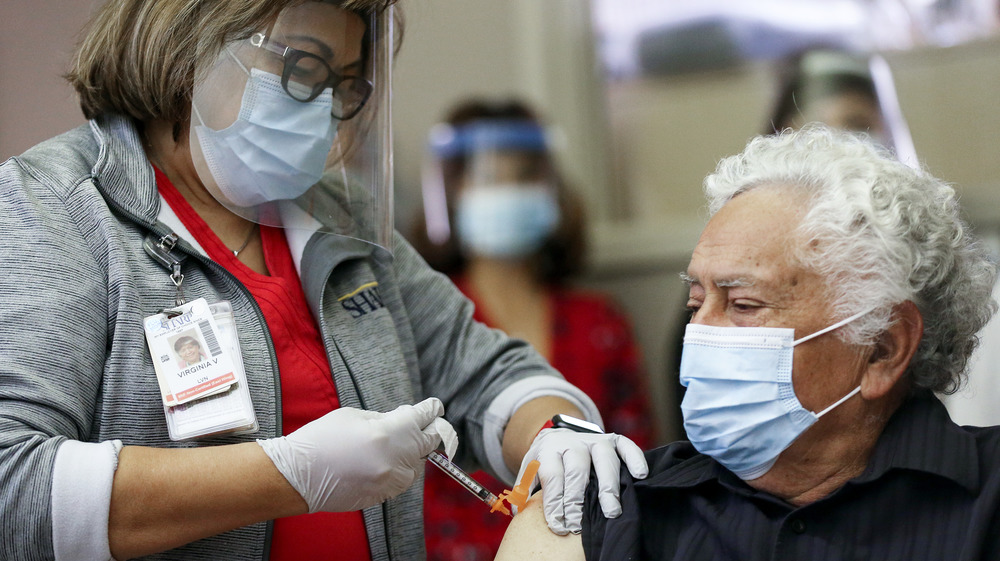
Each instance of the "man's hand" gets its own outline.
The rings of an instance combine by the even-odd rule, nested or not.
[[[288,436],[258,441],[277,468],[307,503],[310,512],[324,511],[335,512],[359,510],[382,502],[401,493],[411,485],[424,468],[424,458],[442,442],[442,437],[454,441],[454,430],[442,417],[445,408],[438,398],[429,398],[415,405],[404,405],[386,414],[346,407],[335,410],[297,430]]]
[[[604,434],[582,433],[560,428],[547,428],[537,435],[522,462],[518,478],[532,459],[539,459],[540,466],[537,478],[541,485],[544,515],[549,529],[556,534],[579,533],[582,529],[583,500],[592,464],[598,478],[599,500],[605,516],[613,519],[621,514],[619,472],[622,459],[632,476],[638,479],[646,478],[648,467],[641,449],[629,439],[617,434]]]

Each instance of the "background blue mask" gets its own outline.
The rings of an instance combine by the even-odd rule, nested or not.
[[[513,184],[470,186],[461,193],[458,204],[456,220],[461,243],[466,249],[481,256],[511,258],[527,256],[539,249],[549,235],[555,231],[559,221],[559,209],[552,188],[544,183],[519,185]]]

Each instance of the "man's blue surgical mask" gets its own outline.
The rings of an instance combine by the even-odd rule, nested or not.
[[[687,388],[681,405],[687,437],[698,451],[713,458],[743,480],[757,479],[771,469],[781,453],[820,417],[860,391],[859,386],[820,413],[813,413],[802,406],[795,393],[792,380],[793,349],[795,345],[836,329],[868,313],[864,311],[798,340],[793,340],[795,330],[788,328],[748,327],[717,327],[689,324],[685,333],[680,371],[680,383]]]
[[[464,189],[459,199],[456,220],[460,239],[464,247],[477,255],[501,258],[517,258],[526,256],[538,250],[550,234],[555,231],[559,221],[559,210],[553,190],[547,183],[530,184],[475,185]]]
[[[249,207],[271,201],[296,198],[304,193],[321,178],[335,138],[339,121],[330,116],[334,98],[330,89],[309,102],[298,102],[283,90],[280,77],[254,67],[246,84],[237,121],[222,130],[215,130],[203,125],[196,126],[196,131],[206,163],[221,193],[236,206]]]

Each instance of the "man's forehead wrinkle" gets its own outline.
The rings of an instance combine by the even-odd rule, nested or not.
[[[754,286],[758,284],[758,280],[755,276],[749,275],[740,275],[738,276],[727,276],[715,280],[710,283],[719,288],[746,287]],[[678,275],[684,283],[690,285],[695,284],[702,285],[702,280],[697,276],[682,272]]]
[[[721,288],[744,287],[754,286],[757,282],[754,278],[741,276],[741,277],[719,279],[714,282],[715,286]]]

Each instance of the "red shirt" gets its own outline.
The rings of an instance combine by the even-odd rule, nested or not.
[[[183,224],[212,260],[225,268],[244,284],[261,309],[275,348],[281,384],[283,434],[288,434],[339,406],[339,401],[323,342],[310,312],[282,229],[264,226],[259,227],[269,276],[257,273],[238,260],[187,202],[160,170],[156,169],[156,178],[159,191]],[[341,513],[315,513],[274,520],[270,557],[274,561],[295,560],[348,560],[367,561],[371,559],[366,530],[361,511]]]
[[[554,320],[552,338],[552,364],[564,377],[594,400],[604,420],[606,429],[629,437],[644,450],[653,444],[648,397],[641,371],[639,353],[626,318],[608,297],[597,293],[556,289],[549,295]],[[495,513],[436,468],[426,470],[425,503],[425,520],[428,561],[482,561],[494,558],[510,518]],[[472,476],[496,494],[508,487],[480,470]],[[459,277],[455,283],[474,303],[477,298],[465,281]],[[488,325],[494,325],[478,305],[473,318]]]

